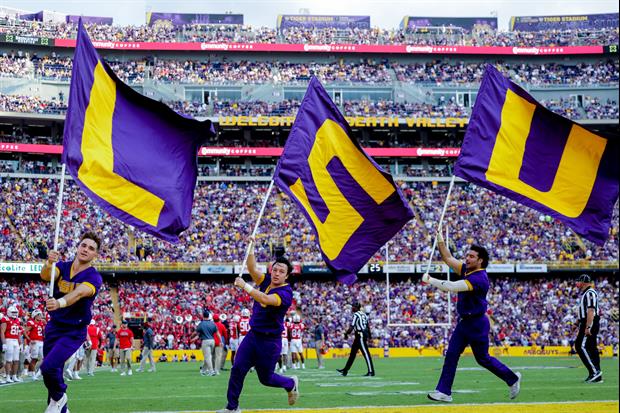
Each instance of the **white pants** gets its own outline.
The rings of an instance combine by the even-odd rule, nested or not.
[[[229,346],[231,351],[237,351],[239,344],[239,339],[237,338],[231,338],[229,341]]]
[[[155,370],[155,365],[153,357],[152,349],[145,347],[144,346],[141,356],[140,369],[143,370],[146,364],[147,359],[148,359],[150,363],[151,369]]]
[[[5,362],[12,362],[20,360],[20,347],[18,339],[7,339],[4,346],[5,352]]]
[[[30,358],[33,359],[42,360],[43,358],[43,341],[32,341],[30,344]]]
[[[301,353],[303,352],[302,341],[301,339],[292,339],[291,342],[291,352],[294,353]]]
[[[288,355],[289,351],[289,340],[286,338],[282,338],[282,344],[281,355]]]
[[[95,349],[90,349],[85,352],[86,368],[87,373],[90,374],[94,374],[94,372],[97,362],[97,350]]]

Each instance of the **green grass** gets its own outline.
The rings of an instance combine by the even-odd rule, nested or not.
[[[157,373],[136,373],[131,377],[122,377],[105,369],[96,372],[96,376],[70,382],[68,392],[70,409],[74,412],[123,412],[198,410],[214,410],[225,406],[229,371],[224,371],[220,377],[203,377],[198,374],[198,363],[159,364]],[[296,406],[301,408],[361,406],[414,405],[430,403],[424,393],[435,388],[443,360],[439,358],[399,358],[374,360],[378,377],[372,378],[361,377],[365,372],[363,359],[358,358],[348,377],[340,377],[334,369],[344,366],[344,360],[327,360],[326,370],[315,370],[316,360],[308,360],[306,371],[294,371],[300,378],[301,398]],[[602,359],[605,383],[600,384],[585,384],[581,382],[587,374],[578,358],[528,358],[510,357],[501,360],[523,374],[522,392],[516,402],[538,402],[618,400],[618,359]],[[508,387],[488,371],[464,369],[457,372],[453,393],[455,403],[481,403],[508,402]],[[46,409],[46,393],[44,384],[40,381],[0,387],[0,412],[39,413]],[[258,381],[255,373],[248,373],[241,399],[241,408],[287,408],[286,394],[283,390],[263,387]],[[472,357],[463,357],[459,368],[478,367]]]

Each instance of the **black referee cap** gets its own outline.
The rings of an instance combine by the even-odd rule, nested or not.
[[[577,281],[583,283],[592,283],[592,281],[591,277],[587,274],[582,274],[578,277]]]

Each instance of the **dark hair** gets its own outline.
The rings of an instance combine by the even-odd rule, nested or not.
[[[473,251],[477,252],[479,258],[482,259],[482,263],[481,267],[486,269],[489,263],[489,254],[487,250],[485,248],[478,245],[472,245],[469,249]]]
[[[361,305],[358,301],[354,301],[351,305],[353,309],[357,308],[358,310],[361,309]]]
[[[81,243],[84,239],[89,239],[95,242],[97,246],[97,251],[99,251],[101,246],[101,239],[93,232],[88,232],[84,233],[81,237],[79,242]]]
[[[293,267],[289,260],[286,257],[282,256],[281,256],[276,258],[272,265],[272,267],[279,263],[284,264],[287,266],[287,275],[290,275],[293,271]]]

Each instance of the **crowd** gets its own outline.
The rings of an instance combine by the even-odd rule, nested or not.
[[[66,254],[74,250],[73,241],[85,227],[99,231],[106,246],[99,259],[105,262],[122,263],[144,260],[151,262],[199,262],[206,263],[239,262],[245,251],[248,236],[267,187],[266,183],[218,182],[199,181],[195,193],[191,225],[182,235],[178,244],[170,244],[139,232],[130,235],[123,224],[95,206],[71,180],[66,182],[61,223],[61,240],[67,240]],[[472,184],[457,185],[453,192],[446,216],[447,224],[453,234],[452,241],[458,254],[474,241],[489,248],[493,262],[524,262],[594,260],[618,262],[618,208],[616,204],[609,238],[604,246],[597,246],[585,240],[578,240],[566,226],[549,217]],[[3,178],[1,185],[0,214],[4,218],[0,230],[0,260],[30,261],[35,257],[28,245],[41,242],[51,246],[58,179]],[[390,253],[390,262],[421,262],[428,258],[432,244],[432,236],[448,186],[430,182],[400,182],[401,188],[417,214],[394,238]],[[290,257],[298,262],[323,262],[314,235],[296,205],[282,193],[276,192],[268,203],[259,230],[260,243],[273,246],[283,243]],[[149,253],[141,256],[135,253],[137,244],[148,248]],[[486,217],[482,222],[471,217]],[[257,257],[264,262],[268,255]]]
[[[492,277],[489,293],[489,315],[492,324],[491,343],[497,346],[568,346],[576,335],[577,313],[575,303],[579,293],[573,280],[565,278],[545,278],[523,279],[503,277]],[[350,306],[354,300],[363,303],[363,308],[369,315],[372,347],[383,347],[386,343],[391,347],[431,347],[440,348],[446,344],[446,330],[442,327],[387,327],[388,311],[385,280],[368,279],[349,286],[329,280],[318,281],[305,279],[293,283],[294,298],[291,310],[300,315],[307,328],[304,333],[303,342],[306,347],[312,346],[312,332],[320,316],[325,329],[328,348],[341,348],[351,343],[343,336],[352,318]],[[228,283],[217,281],[156,281],[135,279],[118,283],[119,306],[123,315],[141,314],[151,319],[150,324],[154,331],[154,349],[200,349],[200,343],[193,335],[205,307],[217,314],[227,314],[229,321],[244,308],[252,308],[249,297]],[[390,324],[449,323],[449,300],[454,313],[456,296],[447,297],[446,293],[430,289],[415,278],[390,284]],[[0,280],[0,310],[17,303],[24,312],[37,308],[42,309],[46,294],[46,283],[6,278]],[[594,280],[599,296],[599,310],[602,315],[599,342],[614,346],[618,344],[618,327],[606,315],[618,306],[618,282],[602,276]],[[95,302],[93,313],[96,324],[106,330],[113,327],[113,311],[109,288],[105,283]]]
[[[592,29],[544,30],[533,32],[507,31],[498,31],[487,26],[475,28],[471,30],[449,28],[430,30],[424,27],[400,29],[368,28],[331,28],[293,27],[280,30],[267,27],[254,27],[250,25],[184,25],[180,26],[158,25],[149,26],[145,25],[112,26],[87,24],[86,28],[93,40],[141,42],[207,42],[232,43],[341,44],[397,45],[404,44],[431,45],[500,46],[546,46],[603,45],[618,44],[618,27]],[[10,20],[0,26],[0,32],[17,35],[56,38],[75,38],[78,25],[71,23],[62,23]]]
[[[261,84],[265,83],[306,84],[313,75],[324,83],[333,83],[389,85],[393,83],[393,78],[401,82],[430,85],[458,85],[479,84],[487,62],[475,62],[434,60],[424,63],[400,63],[396,61],[365,59],[355,62],[308,62],[183,60],[143,58],[136,60],[111,58],[106,60],[122,81],[132,84],[142,84],[147,77],[157,82],[199,84]],[[499,60],[492,63],[516,82],[533,86],[569,85],[573,87],[592,85],[618,85],[619,67],[618,60],[607,59],[594,62],[580,62],[572,64],[550,62],[544,63],[510,63]],[[25,77],[37,77],[46,80],[70,81],[72,58],[55,55],[41,56],[13,52],[0,57],[0,76]]]

